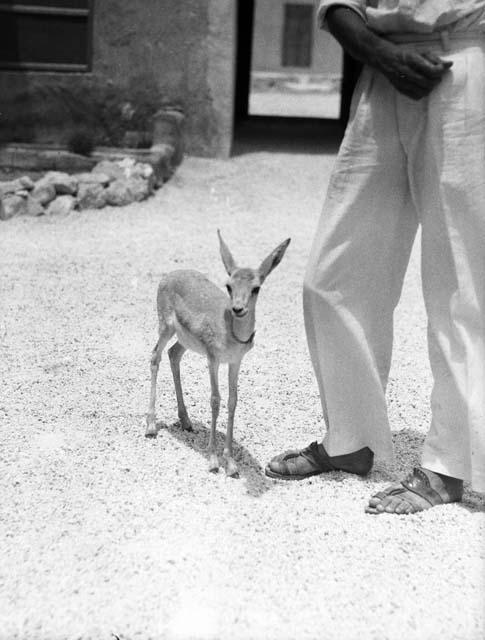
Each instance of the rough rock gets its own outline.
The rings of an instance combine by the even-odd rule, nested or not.
[[[153,168],[150,164],[138,162],[133,168],[132,175],[134,177],[140,177],[149,180],[154,174]]]
[[[23,176],[18,179],[24,189],[29,190],[29,191],[33,189],[35,185],[35,182],[28,176]]]
[[[127,157],[115,163],[123,170],[124,177],[128,179],[133,178],[141,178],[149,182],[149,192],[151,193],[154,189],[156,180],[153,168],[150,164],[142,162],[138,162],[133,158]]]
[[[126,184],[133,194],[135,201],[141,201],[147,198],[152,192],[151,186],[147,180],[140,178],[134,177],[126,180]]]
[[[45,205],[52,201],[56,196],[56,191],[55,187],[51,182],[47,181],[45,177],[37,181],[32,191],[32,197],[38,200],[41,204]]]
[[[26,200],[26,214],[30,216],[37,217],[45,214],[45,210],[41,203],[37,200],[29,195]]]
[[[7,181],[0,182],[0,198],[7,194],[14,193],[18,190],[23,189],[23,185],[21,184],[19,179],[16,179]]]
[[[124,178],[125,174],[124,169],[116,162],[108,160],[102,160],[92,169],[92,173],[99,173],[104,174],[109,177],[111,181],[118,179]]]
[[[81,183],[79,185],[77,197],[78,205],[80,209],[98,209],[104,207],[107,201],[106,194],[107,189],[104,188],[101,184],[95,183]]]
[[[7,181],[0,182],[0,199],[10,196],[17,196],[2,206],[1,217],[6,219],[22,213],[32,216],[39,216],[45,213],[57,215],[67,214],[78,205],[80,209],[99,209],[106,205],[121,206],[144,200],[153,193],[154,189],[161,185],[171,172],[170,154],[161,148],[142,156],[148,161],[142,162],[132,157],[114,158],[98,162],[91,172],[82,172],[72,175],[64,171],[54,170],[49,171],[35,183],[27,176]],[[20,203],[19,197],[23,198],[24,204]],[[159,166],[162,158],[164,167]],[[67,195],[70,198],[60,198]]]
[[[151,195],[156,187],[156,178],[155,173],[153,168],[150,164],[138,162],[133,168],[132,177],[137,178],[141,178],[148,182],[149,192]]]
[[[118,206],[123,206],[136,201],[140,201],[146,198],[150,193],[150,187],[147,181],[139,178],[130,178],[124,179],[116,180],[109,185],[106,190],[106,202],[111,205]]]
[[[111,183],[106,189],[106,202],[111,205],[118,206],[123,206],[131,203],[135,201],[134,195],[130,189],[125,179],[118,179]]]
[[[75,195],[79,186],[75,177],[64,172],[50,171],[44,176],[44,180],[54,185],[57,194],[62,195],[66,194],[71,195]]]
[[[126,157],[116,163],[123,171],[124,176],[128,178],[132,176],[136,163],[135,159],[130,157]]]
[[[60,195],[50,202],[47,208],[46,213],[49,215],[67,215],[75,208],[76,204],[76,199],[71,195],[66,194],[64,195]]]
[[[8,194],[15,193],[19,191],[26,190],[31,190],[34,186],[34,182],[27,176],[23,176],[23,177],[8,181],[0,182],[0,198]]]
[[[14,194],[10,195],[10,194],[3,198],[0,202],[0,220],[7,220],[18,215],[26,214],[27,208],[26,199],[20,196]]]
[[[86,184],[91,184],[95,183],[105,186],[109,184],[111,180],[109,176],[103,173],[99,172],[84,172],[86,173],[81,173],[74,176],[79,184],[83,183]]]

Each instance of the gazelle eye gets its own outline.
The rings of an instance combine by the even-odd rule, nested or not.
[[[257,295],[259,293],[260,289],[259,285],[258,287],[254,287],[252,290],[252,294],[255,295]]]
[[[229,295],[233,294],[232,293],[232,289],[230,285],[226,285],[226,288]]]

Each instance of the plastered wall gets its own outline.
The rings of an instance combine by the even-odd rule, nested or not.
[[[229,154],[232,137],[236,0],[95,0],[92,49],[92,71],[88,73],[61,73],[0,71],[0,138],[6,143],[14,130],[12,119],[24,119],[24,135],[35,141],[64,142],[78,119],[82,119],[83,101],[102,103],[108,90],[111,101],[119,86],[124,89],[120,92],[120,102],[128,99],[126,91],[136,92],[139,100],[179,106],[185,113],[185,139],[187,152],[197,155],[225,157]]]

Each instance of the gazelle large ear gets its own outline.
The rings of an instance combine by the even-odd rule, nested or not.
[[[264,259],[259,268],[259,275],[262,282],[269,274],[281,261],[289,244],[291,239],[289,238],[283,242]]]
[[[218,228],[217,232],[219,240],[221,257],[225,268],[229,277],[236,268],[236,264],[232,255],[229,249],[222,238],[221,234]]]

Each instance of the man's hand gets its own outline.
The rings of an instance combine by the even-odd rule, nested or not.
[[[358,13],[349,8],[338,4],[329,8],[327,15],[327,21],[330,30],[346,51],[356,59],[377,69],[384,74],[398,91],[415,100],[421,99],[428,95],[441,81],[444,75],[452,65],[452,62],[443,60],[430,51],[413,51],[406,48],[401,48],[370,30]]]
[[[415,100],[419,100],[427,96],[441,81],[445,73],[451,68],[453,62],[443,60],[430,51],[423,52],[403,50],[396,46],[391,45],[383,50],[374,59],[374,64],[389,80],[399,92]]]

